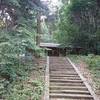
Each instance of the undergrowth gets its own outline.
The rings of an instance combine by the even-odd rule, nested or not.
[[[3,98],[5,98],[5,100],[41,100],[41,95],[43,91],[43,87],[41,83],[39,81],[35,80],[32,79],[28,77],[29,82],[28,80],[27,83],[21,82],[23,83],[17,84],[14,83],[10,85],[9,84],[8,91],[7,95],[3,95]]]
[[[76,61],[80,60],[84,61],[87,65],[86,69],[88,69],[91,74],[92,77],[94,82],[96,83],[96,89],[99,90],[100,90],[100,56],[99,55],[89,54],[87,56],[79,55],[68,55],[68,57],[74,62],[78,62]],[[96,94],[100,94],[99,92]]]
[[[91,54],[87,54],[89,55],[85,57],[85,62],[89,65],[87,67],[90,71],[93,78],[94,82],[96,82],[96,85],[99,90],[100,88],[100,56]]]
[[[17,77],[13,78],[13,81],[9,80],[5,79],[7,78],[1,77],[0,78],[0,99],[7,100],[41,100],[44,92],[43,93],[44,89],[44,85],[43,80],[44,82],[44,78],[43,74],[42,74],[45,70],[45,66],[40,66],[40,67],[37,71],[37,67],[36,66],[34,67],[32,63],[28,63],[26,64],[24,65],[24,67],[20,65],[20,66],[19,70],[17,67],[19,66],[16,66],[17,70]],[[32,71],[36,71],[35,75],[36,76],[32,77],[27,74]],[[25,65],[27,66],[25,68]],[[41,73],[42,75],[40,75]]]

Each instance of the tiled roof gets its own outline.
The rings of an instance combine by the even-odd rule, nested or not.
[[[57,47],[61,44],[55,43],[40,43],[40,46],[43,47]]]

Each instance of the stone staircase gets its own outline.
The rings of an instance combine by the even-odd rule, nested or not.
[[[78,71],[75,67],[75,65],[73,68],[73,66],[69,60],[67,58],[63,57],[49,57],[49,94],[48,92],[49,98],[44,100],[99,100],[89,86],[86,81]]]

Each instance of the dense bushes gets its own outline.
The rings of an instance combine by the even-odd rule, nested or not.
[[[27,62],[31,62],[35,57],[35,55],[36,51],[38,55],[42,55],[42,53],[43,49],[42,49],[38,46],[36,46],[36,42],[35,42],[37,34],[36,30],[37,24],[35,17],[36,17],[37,10],[36,9],[32,9],[34,8],[30,3],[28,0],[16,0],[10,1],[12,0],[6,0],[8,1],[4,1],[0,2],[1,3],[1,7],[0,9],[1,13],[0,18],[0,76],[5,78],[10,81],[12,81],[17,78],[15,77],[21,76],[28,70],[28,66],[26,67]]]
[[[4,95],[2,94],[6,94],[7,98],[7,100],[13,100],[17,98],[17,100],[21,100],[19,94],[21,95],[21,93],[17,94],[17,93],[15,95],[15,91],[17,92],[21,92],[22,91],[17,91],[15,85],[21,87],[21,85],[19,85],[20,82],[26,76],[30,70],[34,69],[32,62],[33,61],[35,57],[35,55],[36,51],[38,55],[42,55],[43,49],[42,49],[38,46],[36,46],[36,42],[35,42],[37,34],[36,30],[37,26],[36,18],[37,9],[39,10],[39,8],[33,9],[35,8],[30,4],[29,0],[0,0],[3,2],[0,2],[0,40],[0,99],[3,98]],[[10,98],[8,95],[11,94],[13,95]],[[12,85],[12,84],[14,84],[13,88]],[[22,99],[25,100],[25,98]],[[26,85],[25,87],[27,88]],[[16,85],[17,83],[18,85]],[[6,97],[4,97],[5,99]]]

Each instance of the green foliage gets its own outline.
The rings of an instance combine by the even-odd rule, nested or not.
[[[18,77],[19,76],[25,75],[25,71],[29,70],[28,69],[26,66],[27,63],[33,61],[35,58],[35,51],[38,52],[38,55],[43,56],[43,49],[39,48],[41,47],[36,46],[35,39],[37,35],[36,34],[36,19],[33,18],[36,16],[36,11],[32,9],[34,8],[32,6],[31,9],[28,0],[13,0],[2,1],[2,6],[7,7],[7,11],[6,12],[8,13],[12,20],[8,20],[8,24],[6,21],[4,25],[1,23],[4,23],[2,19],[1,21],[0,28],[0,73],[1,76],[6,78],[7,80],[12,81]],[[9,4],[10,6],[12,8],[9,8]],[[13,8],[13,12],[12,10]]]
[[[80,59],[84,60],[86,58],[82,55],[74,55],[70,54],[66,56],[70,58],[72,62],[76,62]]]
[[[88,55],[85,60],[89,67],[97,67],[98,65],[98,59],[96,59],[94,58],[94,54],[88,54]]]
[[[53,42],[53,36],[54,35],[50,34],[50,27],[48,26],[50,26],[48,22],[41,22],[41,35],[42,33],[41,38],[41,42],[42,42],[46,43],[44,42],[48,43]]]
[[[100,76],[100,72],[99,74],[100,70],[100,57],[98,56],[93,55],[95,54],[87,54],[89,55],[85,57],[85,60],[88,65],[88,66],[91,70],[99,76]],[[96,71],[97,72],[95,72],[95,71]]]
[[[99,55],[89,54],[87,56],[77,55],[68,55],[68,56],[72,61],[76,63],[81,60],[85,62],[86,64],[86,66],[84,66],[84,68],[89,70],[87,71],[91,73],[91,76],[93,80],[94,83],[95,81],[96,88],[99,92],[100,88],[100,56]],[[99,93],[100,92],[96,93],[99,94]],[[87,77],[87,76],[86,75],[86,77]]]
[[[81,54],[87,54],[91,53],[95,54],[99,54],[100,43],[100,39],[99,32],[100,34],[99,25],[99,21],[100,13],[99,15],[100,10],[97,5],[95,0],[77,0],[71,0],[69,4],[67,2],[68,2],[68,0],[66,1],[62,0],[62,1],[64,4],[60,10],[59,13],[59,17],[56,27],[57,25],[57,28],[55,32],[54,31],[54,36],[57,41],[58,42],[66,46],[67,44],[67,46],[71,45],[74,52],[74,48],[80,47],[81,48],[80,52],[77,53]],[[65,4],[67,3],[67,5]]]
[[[93,79],[96,83],[96,84],[97,89],[100,89],[100,56],[96,56],[92,54],[89,54],[89,55],[85,57],[85,60],[88,65],[88,69],[91,71],[93,78]],[[99,94],[99,93],[98,92],[98,94]]]
[[[40,69],[45,70],[46,69],[46,65],[42,65],[41,67],[40,65]]]
[[[71,25],[68,21],[62,20],[64,21],[60,21],[57,26],[59,29],[58,30],[54,32],[54,36],[56,40],[64,45],[71,43],[70,42],[70,41],[73,42],[74,40],[73,36],[74,37],[77,33],[78,35],[78,27],[76,25],[72,24]]]
[[[5,88],[9,83],[10,82],[4,79],[0,78],[0,97],[1,99],[3,95],[7,93],[7,90]]]
[[[32,85],[37,87],[39,95],[40,94],[43,92],[43,87],[41,83],[39,81],[30,79],[29,83],[33,84]]]
[[[19,0],[12,0],[14,1],[10,0],[7,0],[6,3],[8,4],[12,4],[19,5]]]
[[[27,100],[25,99],[29,100],[31,99],[32,100],[40,100],[41,99],[40,96],[43,91],[43,87],[41,83],[39,81],[35,80],[31,79],[33,78],[27,78],[30,80],[26,83],[28,84],[24,83],[18,84],[13,83],[15,84],[9,86],[10,88],[9,89],[9,93],[7,93],[6,98],[5,100]],[[5,96],[4,97],[5,99]]]
[[[36,46],[36,38],[37,34],[36,29],[37,25],[36,20],[36,13],[37,13],[36,9],[33,8],[35,7],[30,6],[29,0],[3,0],[1,6],[0,11],[2,11],[0,18],[0,99],[6,98],[4,99],[7,100],[29,100],[31,94],[33,100],[40,100],[38,99],[34,99],[38,97],[39,96],[32,96],[33,93],[34,95],[34,91],[28,86],[30,85],[23,85],[24,89],[21,88],[22,85],[20,85],[17,83],[18,85],[14,84],[14,86],[12,86],[12,84],[20,81],[28,74],[28,72],[34,69],[32,61],[35,59],[35,52],[37,52],[39,56],[43,56],[44,49],[42,49],[38,46]],[[40,85],[37,87],[39,88],[39,92],[43,90],[42,89]],[[6,19],[4,14],[8,14],[9,16],[5,15],[8,17],[10,17]],[[2,80],[2,78],[4,79],[6,80]],[[8,84],[10,83],[11,85]],[[6,94],[8,95],[5,95]]]
[[[8,94],[5,100],[24,100],[32,98],[34,98],[34,90],[31,89],[30,86],[25,84],[24,86],[23,84],[23,89],[20,87],[22,87],[21,84],[19,85],[15,85],[11,91],[13,91],[9,94]]]

